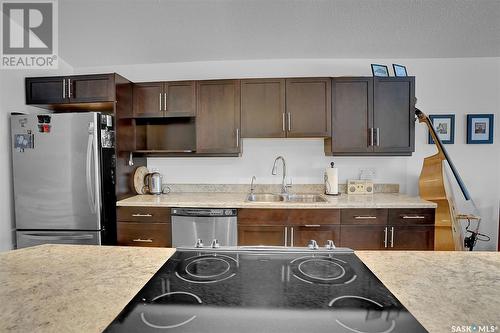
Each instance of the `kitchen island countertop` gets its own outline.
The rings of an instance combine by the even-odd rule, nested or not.
[[[351,195],[343,194],[339,196],[333,196],[321,195],[328,201],[324,202],[298,203],[290,202],[249,202],[245,200],[247,195],[246,193],[195,192],[190,193],[185,192],[181,193],[173,193],[165,195],[137,195],[117,202],[117,206],[169,207],[216,208],[294,208],[313,209],[358,208],[436,208],[436,204],[432,202],[424,200],[420,198],[398,193],[376,193],[372,195]]]
[[[116,316],[173,253],[176,249],[67,245],[44,245],[0,254],[0,332],[101,332]],[[394,251],[356,251],[359,257],[422,324],[430,332],[452,332],[452,326],[485,325],[500,326],[500,252],[416,252]]]

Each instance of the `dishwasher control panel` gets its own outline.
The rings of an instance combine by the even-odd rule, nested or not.
[[[220,209],[208,209],[202,208],[198,209],[192,208],[175,208],[171,209],[171,216],[187,216],[210,217],[216,217],[233,216],[237,216],[237,209],[222,208]]]

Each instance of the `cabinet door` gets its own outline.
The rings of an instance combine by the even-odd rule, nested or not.
[[[331,147],[333,155],[337,154],[341,155],[351,153],[368,153],[373,151],[371,129],[373,126],[373,82],[371,78],[335,78],[332,82],[332,130]]]
[[[133,222],[117,222],[117,233],[118,245],[154,247],[171,247],[171,223],[155,223]]]
[[[181,82],[165,82],[164,86],[163,107],[166,116],[195,116],[196,112],[196,89],[194,81],[183,81]]]
[[[287,239],[286,241],[287,235],[285,231],[286,227],[282,226],[260,226],[242,225],[238,225],[238,245],[243,246],[255,245],[278,246],[282,246],[286,245]]]
[[[395,250],[434,250],[434,226],[389,226],[389,248]]]
[[[374,78],[374,106],[373,110],[374,116],[375,141],[374,152],[378,153],[411,154],[414,150],[415,103],[414,88],[414,77],[405,77],[403,78]]]
[[[82,75],[78,76],[74,76],[68,77],[68,94],[71,103],[78,103],[101,102],[115,101],[115,94],[114,75]]]
[[[357,250],[377,250],[386,249],[386,247],[388,236],[388,230],[386,226],[380,225],[342,225],[340,233],[340,242],[341,246]]]
[[[26,96],[26,104],[45,104],[68,103],[69,101],[67,93],[66,78],[64,77],[41,77],[39,78],[26,78],[25,82]]]
[[[216,81],[202,81],[198,82],[198,93],[196,126],[197,148],[198,153],[240,153],[240,85],[238,80],[218,80]]]
[[[333,240],[336,245],[340,246],[340,225],[321,225],[309,224],[307,225],[290,227],[290,235],[291,239],[290,244],[292,246],[305,247],[310,240],[316,240],[319,246],[324,246],[327,242],[327,240]]]
[[[134,84],[133,91],[133,112],[135,117],[163,117],[163,83],[155,82],[151,83],[144,83]]]
[[[286,101],[287,123],[287,137],[326,137],[330,136],[331,122],[331,78],[302,78],[298,79],[286,79]]]
[[[285,115],[285,79],[253,79],[251,80],[241,80],[241,107],[242,137],[249,138],[274,138],[285,137]]]

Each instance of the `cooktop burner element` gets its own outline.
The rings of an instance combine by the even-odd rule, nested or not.
[[[170,314],[169,316],[165,316],[163,312],[152,311],[149,308],[148,311],[144,311],[140,312],[140,317],[142,322],[149,327],[155,329],[167,329],[180,327],[187,324],[195,319],[196,319],[196,314],[188,317],[182,314]],[[165,293],[156,297],[151,300],[152,306],[157,308],[156,304],[166,305],[173,304],[177,305],[196,304],[201,304],[202,300],[197,295],[187,292],[182,292],[178,291],[176,292],[171,292]]]
[[[185,281],[195,283],[214,283],[226,280],[236,275],[235,272],[238,264],[238,260],[226,255],[210,254],[208,255],[204,255],[194,256],[186,259],[180,264],[178,269],[175,273],[177,277]]]
[[[176,333],[189,332],[246,333],[265,332],[302,333],[306,332],[367,333],[422,333],[427,331],[361,261],[352,250],[347,249],[267,248],[257,247],[250,248],[216,248],[177,249],[176,253],[169,259],[107,328],[104,332],[172,332]]]
[[[351,268],[345,261],[329,256],[303,256],[295,259],[291,261],[293,276],[297,279],[304,282],[312,284],[316,283],[319,284],[345,284],[353,282],[357,276],[353,273]]]
[[[338,325],[352,332],[359,333],[390,333],[395,329],[396,323],[394,319],[390,319],[390,311],[384,311],[384,306],[376,301],[364,297],[352,295],[347,295],[343,296],[340,296],[330,301],[329,307],[338,308],[347,308],[358,309],[348,318],[336,318],[335,320]],[[365,325],[367,321],[360,320],[360,319],[370,318],[369,325]]]

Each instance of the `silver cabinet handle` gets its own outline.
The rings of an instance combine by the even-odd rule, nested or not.
[[[377,217],[375,216],[355,216],[354,219],[377,219]]]
[[[164,93],[164,111],[167,111],[167,93]]]
[[[287,113],[288,117],[288,131],[291,131],[291,113],[289,112]]]
[[[322,225],[316,224],[306,224],[305,227],[319,227]]]
[[[154,215],[150,214],[144,214],[136,213],[131,215],[133,216],[131,217],[151,217]]]
[[[159,96],[159,110],[162,111],[162,93],[160,93]]]
[[[63,79],[62,82],[62,98],[65,99],[66,97],[66,79]]]
[[[290,227],[291,236],[291,240],[290,244],[292,248],[294,245],[294,227]]]
[[[285,117],[285,113],[283,113],[282,116],[282,131],[284,132],[286,131],[285,122],[286,122]]]
[[[374,130],[373,128],[369,128],[369,146],[374,146]]]
[[[376,145],[377,147],[380,146],[380,128],[376,128]]]
[[[388,229],[386,226],[384,229],[384,247],[387,248],[388,233]]]
[[[135,242],[150,243],[154,242],[153,241],[152,239],[134,239],[131,241]]]
[[[240,141],[239,128],[236,128],[236,147],[239,147],[240,143]]]
[[[401,218],[406,219],[425,219],[425,216],[421,216],[415,215],[413,216],[405,215]]]
[[[68,78],[68,98],[72,98],[72,92],[71,79]]]
[[[394,246],[394,227],[391,227],[391,238],[390,247],[393,248]]]
[[[284,232],[284,245],[286,248],[287,244],[288,232],[288,227],[285,227]]]

